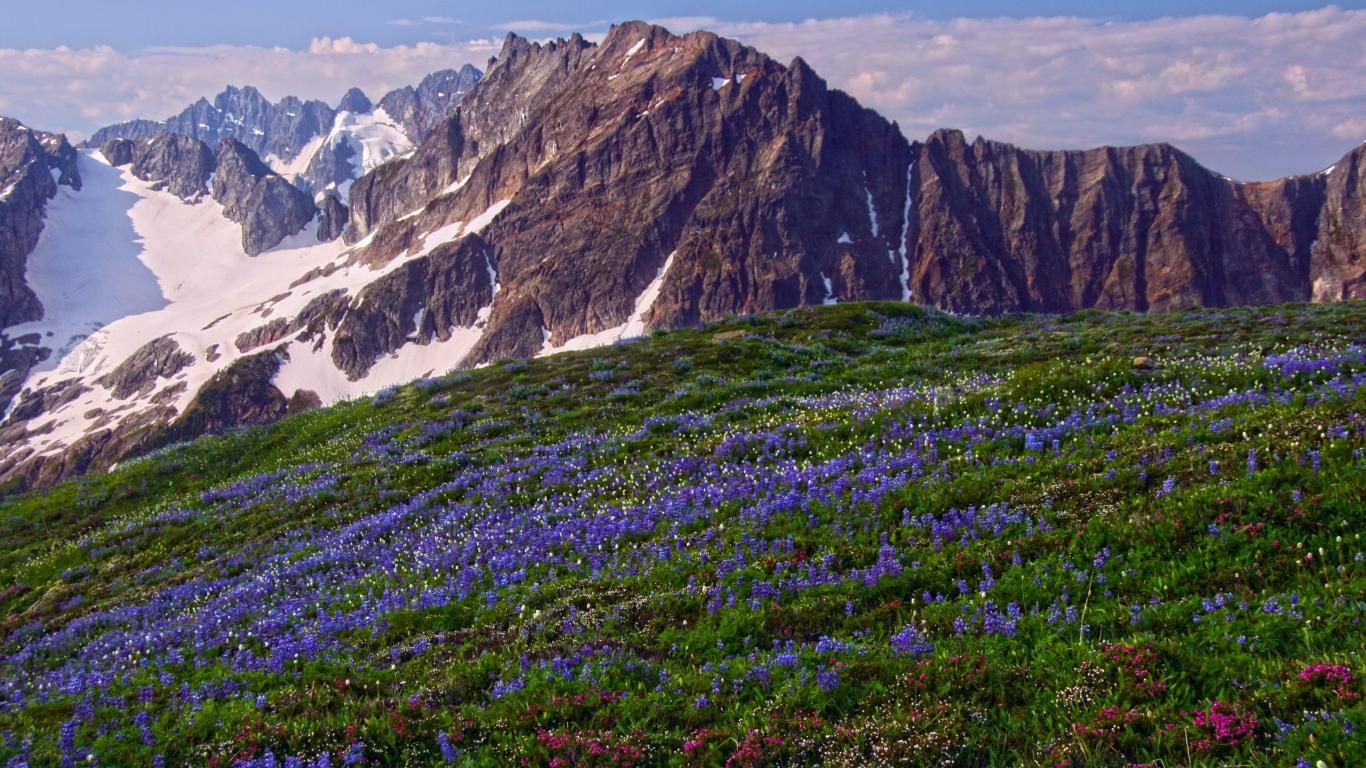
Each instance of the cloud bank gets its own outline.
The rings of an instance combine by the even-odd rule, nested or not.
[[[1239,178],[1254,179],[1314,171],[1329,164],[1366,137],[1366,12],[1332,8],[1259,17],[1199,16],[1127,22],[1072,17],[933,21],[906,15],[859,16],[790,23],[738,22],[696,17],[658,20],[678,32],[704,28],[741,39],[785,61],[799,54],[832,83],[898,123],[909,139],[921,138],[938,127],[953,127],[1030,147],[1055,148],[1168,141],[1183,147],[1212,168]],[[470,62],[481,67],[499,46],[494,40],[384,47],[344,38],[319,38],[305,51],[234,46],[121,53],[109,48],[0,50],[0,107],[39,127],[88,132],[99,125],[133,117],[166,117],[196,98],[219,91],[226,81],[254,84],[274,99],[286,93],[334,100],[353,83],[376,96],[391,87],[414,82],[429,71]],[[499,27],[529,33],[602,32],[605,24],[522,20]]]

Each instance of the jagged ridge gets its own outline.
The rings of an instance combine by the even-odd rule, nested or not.
[[[359,179],[353,191],[348,241],[368,238],[373,260],[393,257],[418,233],[474,216],[499,199],[512,202],[483,235],[492,249],[502,285],[485,338],[466,363],[532,354],[623,323],[671,253],[675,256],[647,316],[651,327],[675,327],[743,313],[835,300],[902,298],[959,312],[1070,311],[1092,307],[1163,311],[1188,307],[1361,297],[1361,148],[1327,174],[1252,185],[1226,180],[1169,145],[1038,153],[945,130],[913,144],[892,124],[824,83],[800,58],[785,67],[752,49],[704,32],[679,37],[637,21],[616,26],[599,46],[579,37],[537,45],[511,34],[484,80],[410,156]]]

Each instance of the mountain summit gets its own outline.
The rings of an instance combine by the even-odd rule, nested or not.
[[[1163,311],[1193,306],[1363,297],[1361,248],[1339,221],[1359,221],[1363,182],[1356,171],[1365,148],[1351,153],[1330,173],[1263,184],[1238,184],[1211,172],[1169,145],[1036,153],[946,130],[912,144],[897,127],[825,83],[800,58],[785,66],[750,48],[703,31],[679,37],[659,27],[635,22],[616,26],[597,47],[577,37],[541,45],[510,35],[481,85],[410,155],[361,180],[351,210],[350,242],[368,238],[368,259],[382,262],[400,252],[415,234],[475,215],[495,201],[508,200],[506,211],[481,235],[498,263],[501,285],[487,331],[467,363],[534,354],[588,337],[620,335],[647,292],[653,298],[638,321],[652,327],[670,327],[781,307],[856,299],[901,299],[968,313],[1023,311],[1065,312],[1092,307]]]

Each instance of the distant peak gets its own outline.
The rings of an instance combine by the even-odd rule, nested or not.
[[[502,47],[496,58],[501,61],[531,50],[533,45],[528,39],[521,36],[514,32],[508,32],[504,39]]]
[[[667,29],[661,26],[642,21],[630,21],[612,26],[602,43],[602,47],[609,50],[621,46],[633,47],[642,43],[652,47],[665,43],[678,37]]]
[[[363,91],[355,87],[351,87],[343,96],[337,106],[337,111],[345,111],[357,114],[369,113],[373,108],[373,104]]]

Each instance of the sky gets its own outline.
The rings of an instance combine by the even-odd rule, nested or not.
[[[0,112],[39,128],[84,136],[103,125],[135,117],[164,118],[228,85],[255,85],[274,100],[288,94],[334,102],[354,84],[376,98],[435,69],[471,63],[483,69],[509,30],[537,40],[578,31],[595,40],[615,21],[646,18],[682,32],[703,28],[740,39],[785,62],[800,54],[832,84],[894,120],[913,141],[942,126],[1042,150],[1166,141],[1187,150],[1207,166],[1237,179],[1257,180],[1321,170],[1366,138],[1366,1],[1331,4],[1253,0],[1154,0],[1104,3],[1069,0],[961,0],[956,3],[788,0],[750,2],[616,0],[586,4],[535,2],[461,3],[409,0],[380,3],[345,0],[238,0],[229,7],[156,0],[63,0],[59,24],[43,4],[15,4],[0,31]]]

